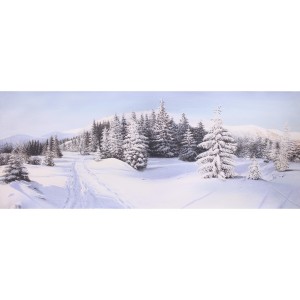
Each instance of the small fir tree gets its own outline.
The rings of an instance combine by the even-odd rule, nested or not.
[[[261,175],[260,168],[258,163],[255,157],[252,160],[252,162],[250,166],[249,165],[249,170],[247,178],[253,180],[258,180],[262,178]]]
[[[24,167],[22,159],[20,156],[14,154],[12,155],[11,155],[7,166],[4,171],[4,181],[5,183],[9,183],[15,181],[19,181],[23,180],[26,181],[30,181],[26,167]]]
[[[60,149],[59,142],[57,138],[57,136],[55,136],[53,140],[53,147],[52,145],[53,153],[55,158],[61,158],[63,156],[61,151]]]

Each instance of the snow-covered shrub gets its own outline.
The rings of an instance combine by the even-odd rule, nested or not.
[[[213,120],[213,125],[211,129],[207,135],[206,134],[202,143],[197,146],[201,147],[208,150],[198,155],[197,159],[198,159],[197,163],[199,164],[199,171],[203,178],[222,178],[220,179],[230,178],[234,176],[234,165],[233,160],[236,147],[233,139],[227,130],[223,128],[222,124],[221,115],[221,111],[220,106],[215,112],[215,116]]]
[[[286,171],[289,167],[289,157],[290,151],[289,147],[290,145],[289,132],[287,127],[285,127],[284,133],[280,140],[279,144],[279,148],[276,156],[274,160],[275,167],[277,171]]]
[[[261,179],[261,174],[259,165],[255,157],[254,157],[252,161],[252,163],[249,167],[249,172],[247,177],[248,179],[257,180]]]
[[[7,165],[9,161],[11,154],[7,153],[1,153],[0,156],[0,166]]]
[[[8,166],[5,168],[4,173],[4,182],[9,183],[13,181],[23,180],[26,181],[30,181],[28,175],[27,169],[25,168],[23,164],[22,157],[21,157],[17,155],[11,155],[10,160],[9,158]]]
[[[27,163],[31,165],[41,165],[41,159],[38,157],[33,156],[29,158]]]

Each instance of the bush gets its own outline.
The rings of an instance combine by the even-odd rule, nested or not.
[[[10,154],[6,153],[1,153],[0,156],[0,166],[4,165],[8,165],[8,162],[10,158]]]
[[[33,157],[29,157],[28,161],[26,162],[31,165],[41,165],[41,159],[38,157],[36,157],[32,156]]]

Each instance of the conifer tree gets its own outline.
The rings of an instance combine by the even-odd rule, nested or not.
[[[54,154],[52,150],[51,151],[51,147],[49,143],[48,148],[43,161],[43,164],[47,166],[53,166],[55,165],[54,160]]]
[[[95,156],[94,160],[98,162],[102,160],[102,156],[101,151],[99,146],[98,146]]]
[[[249,172],[247,177],[248,179],[257,180],[261,179],[261,174],[259,165],[255,157],[252,160],[252,162],[250,166],[249,167]]]
[[[187,118],[185,114],[186,113],[183,113],[180,120],[178,125],[177,138],[178,147],[180,148],[185,134],[186,134],[188,128],[190,128],[188,119]]]
[[[123,156],[123,143],[121,125],[119,119],[117,115],[115,115],[113,120],[111,121],[110,126],[108,141],[109,143],[109,149],[110,157],[122,160]]]
[[[192,133],[197,145],[198,145],[203,142],[204,137],[207,133],[202,122],[200,121],[197,125],[197,126],[192,128]],[[196,151],[198,155],[199,154],[204,151],[202,148],[199,147],[198,146]]]
[[[197,156],[199,167],[199,171],[203,178],[222,178],[220,179],[230,178],[234,176],[234,165],[233,160],[234,156],[233,154],[236,148],[234,140],[227,130],[223,126],[221,116],[221,108],[217,107],[213,121],[213,125],[211,129],[207,135],[205,135],[204,140],[199,146],[206,150],[206,151]]]
[[[109,132],[107,128],[105,127],[102,132],[101,147],[102,159],[108,158],[112,157],[110,156],[109,147]]]
[[[193,135],[190,128],[188,127],[185,134],[183,136],[182,145],[180,150],[179,159],[185,161],[195,161],[195,160],[197,156],[196,147],[196,143],[194,139]]]
[[[128,133],[125,140],[124,147],[124,161],[137,170],[141,170],[147,167],[147,163],[148,159],[147,150],[146,140],[145,136],[141,133],[139,129],[139,125],[136,118],[132,117],[129,124],[128,129]]]
[[[277,171],[286,171],[289,167],[289,145],[290,141],[289,136],[289,131],[287,126],[286,126],[283,134],[281,137],[279,144],[279,149],[275,158],[275,162],[274,160],[275,166]]]
[[[80,139],[80,143],[79,150],[81,155],[88,155],[90,151],[90,136],[88,132],[86,131],[81,135]]]
[[[169,116],[165,110],[164,101],[161,101],[158,114],[157,113],[156,122],[154,128],[154,137],[153,154],[158,157],[174,157],[175,155],[174,143],[175,139],[174,138],[174,134],[172,126],[172,123]]]
[[[90,137],[90,151],[92,152],[96,152],[97,149],[99,145],[98,140],[97,124],[96,123],[94,119],[93,123]]]
[[[4,181],[5,183],[9,183],[15,181],[19,181],[23,180],[26,181],[30,181],[28,175],[27,169],[24,167],[22,159],[20,156],[13,154],[10,157],[8,164],[5,169],[4,172]]]
[[[60,149],[59,142],[57,138],[57,137],[56,135],[53,139],[53,146],[52,146],[54,158],[61,158],[63,156],[61,151]]]
[[[123,113],[121,121],[121,132],[122,140],[124,141],[126,137],[127,133],[127,121]]]

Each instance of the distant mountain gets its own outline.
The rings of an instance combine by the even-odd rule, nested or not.
[[[6,144],[15,144],[27,142],[31,140],[36,139],[35,137],[28,135],[23,135],[19,134],[21,135],[14,135],[6,138],[0,139],[0,145]]]
[[[48,133],[40,137],[39,139],[45,140],[51,137],[52,136],[58,136],[56,137],[60,140],[68,138],[71,138],[77,135],[76,131],[75,133],[67,132],[51,132],[49,133]]]

